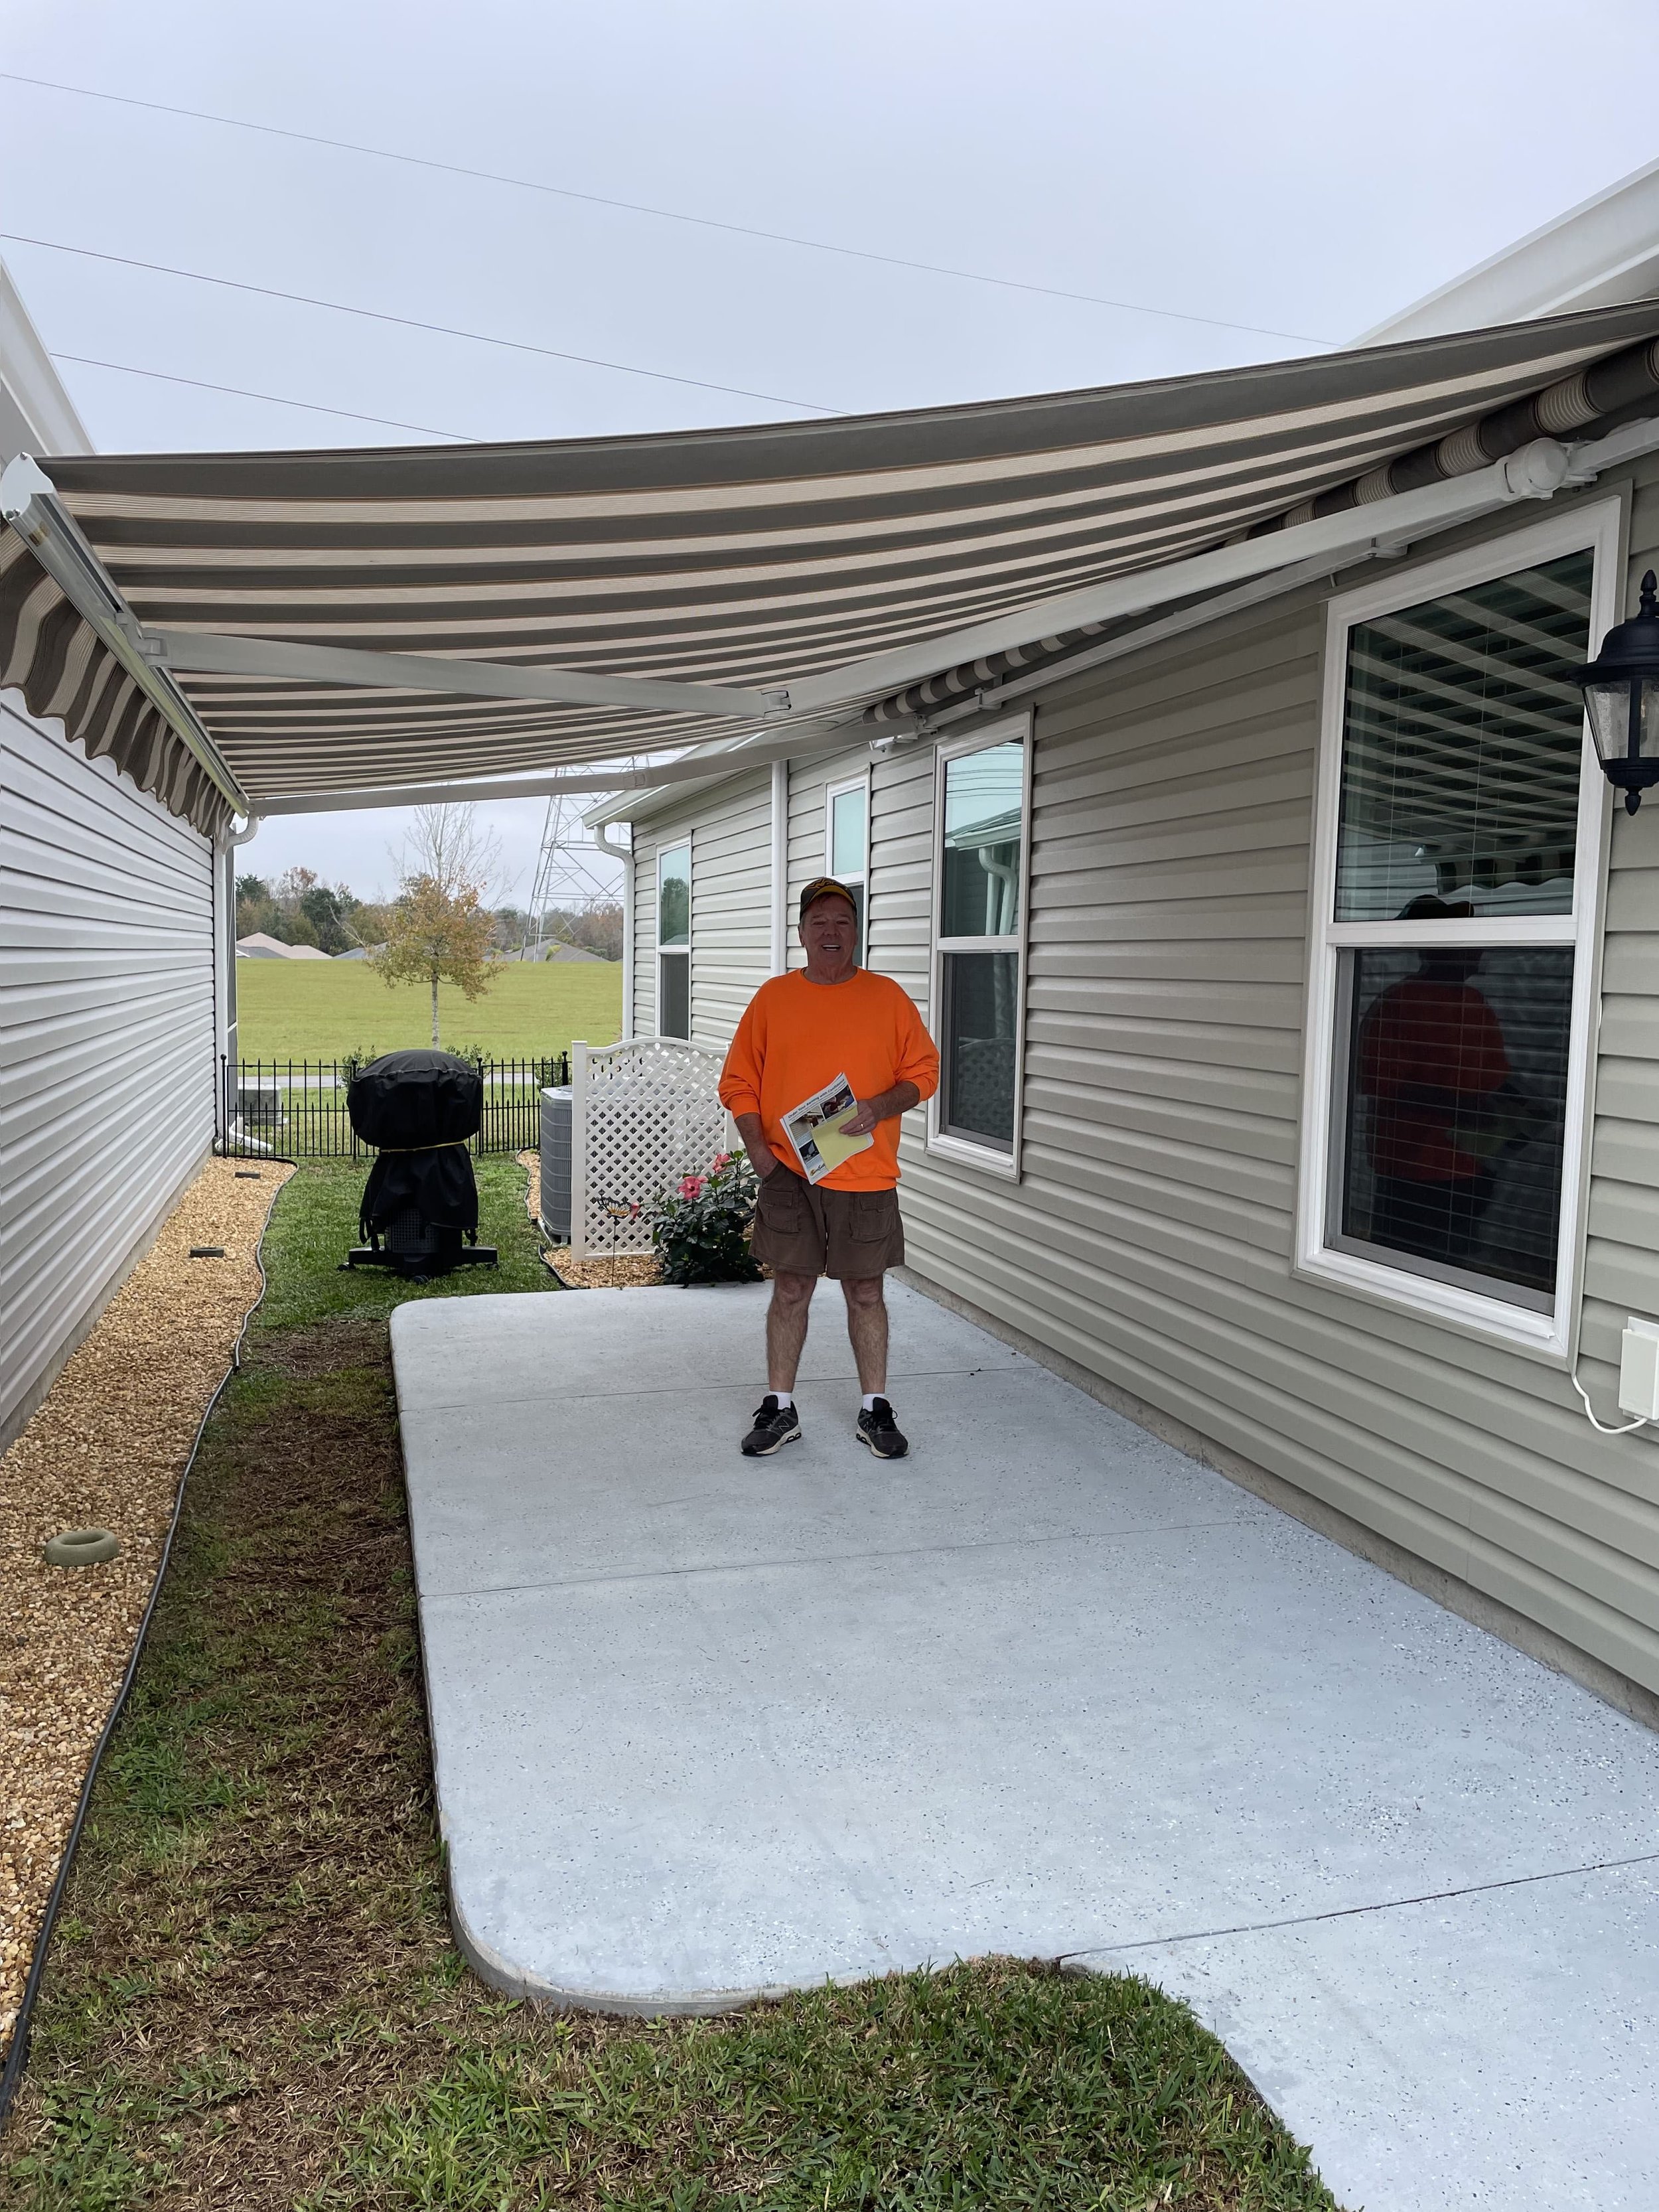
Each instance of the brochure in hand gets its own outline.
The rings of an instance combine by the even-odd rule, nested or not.
[[[846,1136],[843,1125],[857,1115],[858,1103],[844,1073],[785,1114],[782,1123],[809,1183],[817,1184],[848,1158],[873,1145],[872,1134]]]

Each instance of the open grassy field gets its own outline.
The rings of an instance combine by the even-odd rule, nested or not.
[[[514,1163],[480,1161],[483,1233],[501,1245],[503,1269],[420,1286],[335,1269],[353,1227],[362,1170],[303,1165],[281,1193],[264,1246],[270,1285],[237,1373],[209,1423],[137,1686],[102,1765],[44,1981],[30,2067],[0,2148],[0,2205],[24,2212],[1337,2212],[1331,2198],[1222,2048],[1182,2006],[1130,1975],[1073,1975],[1047,1961],[990,1958],[799,1995],[702,2021],[552,2015],[501,1997],[472,1978],[449,1939],[386,1327],[398,1300],[517,1291],[565,1297],[539,1266]]]
[[[363,963],[243,959],[237,965],[240,1054],[244,1060],[330,1059],[359,1050],[381,1052],[430,1042],[429,1000],[425,987],[387,986]],[[502,1057],[550,1056],[565,1049],[574,1036],[594,1044],[612,1042],[620,1036],[622,969],[620,963],[502,963],[490,990],[471,1004],[450,987],[440,987],[440,1012],[443,1042],[447,1048],[476,1045]]]

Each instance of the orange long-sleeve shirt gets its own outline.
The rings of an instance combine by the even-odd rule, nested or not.
[[[906,1080],[915,1084],[922,1099],[931,1097],[939,1081],[939,1055],[908,995],[896,982],[861,968],[840,985],[817,985],[799,970],[771,979],[757,991],[739,1022],[722,1071],[719,1097],[733,1115],[758,1112],[767,1142],[782,1162],[799,1174],[799,1164],[782,1126],[782,1115],[843,1073],[858,1099],[869,1099]],[[899,1120],[894,1116],[877,1125],[870,1147],[854,1155],[824,1178],[821,1187],[848,1191],[891,1188],[898,1179]]]

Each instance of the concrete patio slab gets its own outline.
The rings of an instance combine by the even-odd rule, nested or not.
[[[805,1441],[763,1462],[735,1450],[753,1403],[763,1289],[432,1302],[399,1309],[392,1324],[439,1791],[458,1936],[489,1979],[524,1994],[626,2010],[708,2010],[764,1991],[1000,1950],[1133,1968],[1188,1998],[1251,2071],[1346,2204],[1371,2212],[1659,2204],[1659,2132],[1652,2124],[1659,1959],[1659,1741],[1583,1692],[1260,1503],[915,1291],[895,1291],[892,1395],[916,1448],[906,1462],[873,1463],[850,1436],[856,1388],[834,1292],[822,1304],[800,1389]]]

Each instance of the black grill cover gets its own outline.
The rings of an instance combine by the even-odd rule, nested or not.
[[[353,1129],[362,1141],[381,1148],[366,1184],[361,1211],[363,1231],[381,1231],[393,1218],[413,1209],[431,1226],[476,1235],[477,1191],[466,1140],[479,1130],[483,1109],[483,1079],[472,1063],[431,1048],[412,1048],[383,1055],[362,1071],[349,1085],[347,1106]]]

